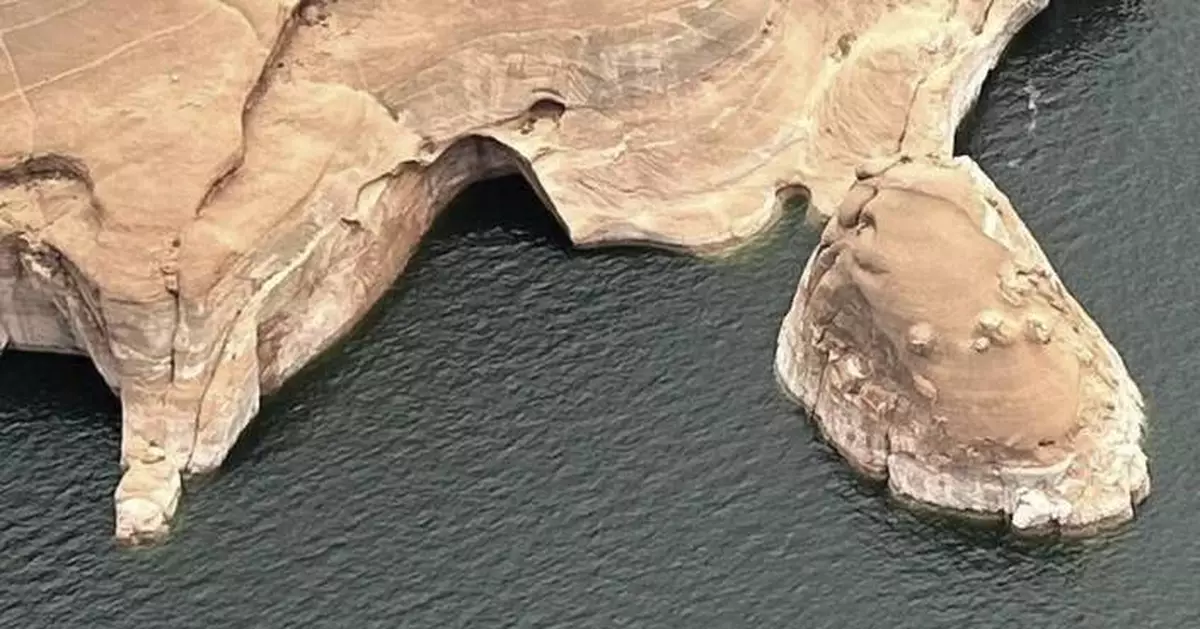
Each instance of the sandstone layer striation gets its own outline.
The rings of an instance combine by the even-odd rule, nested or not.
[[[86,354],[122,401],[122,480],[115,496],[115,529],[122,542],[151,542],[166,534],[181,494],[180,476],[217,469],[265,396],[349,330],[396,279],[441,206],[474,180],[515,173],[525,176],[580,247],[632,242],[710,254],[742,244],[771,225],[787,200],[807,198],[814,223],[835,212],[864,162],[904,155],[948,159],[955,129],[1010,37],[1045,5],[1045,0],[638,0],[511,0],[506,2],[383,0],[11,0],[0,4],[0,348]],[[785,324],[787,366],[825,359],[806,344],[804,307]]]

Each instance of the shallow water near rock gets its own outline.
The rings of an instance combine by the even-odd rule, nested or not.
[[[1200,345],[1194,314],[1200,297],[1200,218],[1190,205],[1200,194],[1199,66],[1200,6],[1189,0],[1056,2],[1015,43],[961,134],[961,150],[975,156],[1017,207],[1071,288],[1117,346],[1150,402],[1153,494],[1131,527],[1085,542],[1034,543],[897,508],[875,487],[857,480],[777,389],[770,369],[776,334],[816,235],[789,219],[749,250],[717,262],[641,250],[575,252],[522,184],[508,179],[474,188],[444,217],[405,276],[359,331],[270,401],[217,478],[189,485],[179,524],[168,546],[141,552],[118,551],[111,541],[111,493],[118,479],[119,408],[85,360],[9,353],[0,359],[0,622],[5,627],[776,627],[1184,627],[1200,625],[1200,542],[1192,526],[1200,505],[1192,381]]]

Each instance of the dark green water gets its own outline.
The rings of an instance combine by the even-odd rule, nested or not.
[[[962,133],[962,144],[1009,193],[1069,284],[1121,350],[1152,405],[1151,459],[1156,491],[1132,528],[1084,543],[1036,545],[909,514],[854,478],[775,388],[770,368],[775,336],[815,237],[795,223],[782,225],[753,250],[721,263],[641,251],[573,252],[523,187],[507,180],[477,188],[442,221],[411,269],[365,328],[269,403],[220,476],[189,490],[180,526],[169,546],[144,552],[118,552],[109,538],[119,436],[117,407],[85,361],[10,353],[0,363],[0,627],[70,627],[775,628],[1200,627],[1197,464],[1193,381],[1200,345],[1197,318],[1200,219],[1191,206],[1200,195],[1200,6],[1191,0],[1057,1],[1015,44]]]

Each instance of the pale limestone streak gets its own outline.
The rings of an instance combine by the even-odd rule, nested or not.
[[[14,94],[21,100],[29,115],[28,148],[25,152],[26,155],[31,155],[36,144],[36,133],[37,117],[36,112],[26,90],[23,86],[15,61],[6,43],[2,32],[0,32],[0,51],[3,55],[6,64],[10,70],[14,85]],[[0,101],[5,100],[1,96]]]
[[[151,42],[189,28],[218,11],[220,7],[215,5],[213,8],[199,13],[178,24],[143,36],[124,44],[97,58],[50,77],[45,78],[26,86],[23,91],[17,91],[6,96],[0,96],[0,105],[12,98],[25,98],[25,94],[62,80],[96,68],[121,55],[135,50],[139,47]]]
[[[74,4],[65,6],[55,11],[47,13],[26,21],[0,29],[0,35],[11,32],[13,32],[43,23],[58,17],[77,10],[89,4],[92,0],[82,0]],[[29,0],[14,0],[10,3],[13,5]]]

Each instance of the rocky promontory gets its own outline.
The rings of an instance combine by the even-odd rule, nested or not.
[[[865,165],[806,267],[800,289],[780,333],[776,367],[784,386],[813,413],[823,434],[860,472],[887,480],[890,490],[903,498],[960,512],[1004,516],[1018,530],[1084,533],[1127,520],[1150,489],[1146,458],[1140,448],[1144,421],[1142,399],[1115,350],[1067,290],[1006,199],[968,158],[941,161],[902,158]]]
[[[861,199],[867,181],[931,172],[950,160],[953,132],[1009,39],[1047,0],[666,0],[447,2],[352,0],[11,0],[0,3],[0,348],[86,354],[122,401],[122,481],[116,491],[115,529],[123,542],[153,541],[166,534],[181,494],[180,476],[215,470],[268,394],[348,331],[397,278],[439,209],[474,180],[513,173],[525,176],[578,246],[639,243],[714,255],[746,242],[770,226],[788,201],[807,198],[814,223]],[[1026,345],[996,346],[978,356],[1000,365],[1008,355],[1057,375],[1054,401],[1025,399],[1020,373],[997,366],[989,375],[1021,416],[1012,420],[1055,439],[1054,451],[1084,456],[1096,482],[1120,458],[1080,436],[1112,437],[1113,432],[1079,430],[1065,418],[1069,400],[1105,405],[1108,398],[1070,389],[1069,374],[1109,374],[1128,396],[1111,398],[1124,418],[1137,394],[1094,327],[1064,292],[1058,301],[1076,309],[1046,323],[1080,326],[1074,337],[1054,328],[1049,347],[1068,337],[1093,350],[1092,367],[1073,367],[1064,353],[1028,358]],[[944,400],[960,400],[945,425],[963,421],[1005,439],[1004,416],[972,406],[971,390],[992,385],[949,375],[965,358],[895,363],[880,344],[860,347],[862,361],[895,367],[895,381],[871,373],[860,379],[901,396],[925,386],[902,374],[922,375]],[[949,468],[917,437],[907,446],[880,412],[857,419],[875,440],[897,434],[888,448],[849,459],[878,474],[878,452],[913,455],[889,469],[894,487],[919,499],[962,507],[931,488],[937,480],[970,482],[982,468],[961,457]],[[781,337],[780,376],[827,426],[843,421],[804,388],[802,375],[830,362],[829,350],[812,333],[807,280]],[[875,288],[886,298],[849,328],[871,330],[875,341],[905,322],[928,323],[937,349],[967,333],[910,305],[914,297],[885,282]],[[831,231],[819,257],[833,270],[807,274],[842,286],[862,279],[858,266],[831,258],[845,234]],[[885,251],[864,255],[905,277],[913,231],[907,222]],[[1005,330],[1021,316],[975,295],[970,315]],[[991,267],[975,275],[943,274],[928,278],[940,296],[979,282]],[[916,197],[963,185],[913,175],[900,186]],[[1036,247],[1010,211],[1001,215],[1015,251]],[[912,164],[863,178],[862,165],[903,158]],[[988,242],[960,225],[937,236],[975,244]],[[1027,440],[1021,427],[1012,466],[1024,470]],[[1026,501],[1072,499],[1065,491],[1022,494]],[[957,196],[946,203],[979,220],[987,218]],[[945,437],[968,447],[975,428]],[[991,185],[974,170],[972,191]],[[820,307],[840,313],[840,297]],[[986,219],[977,232],[999,233]]]

